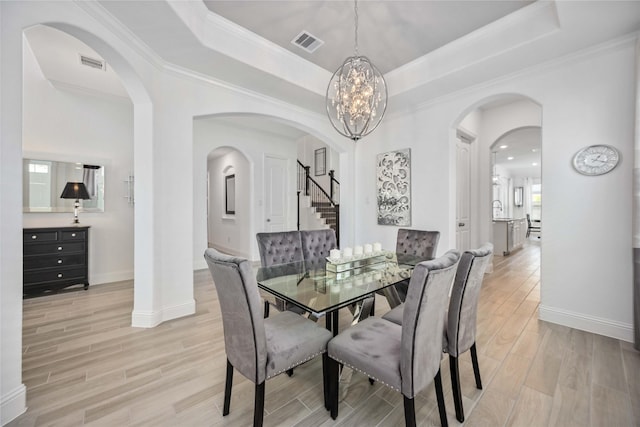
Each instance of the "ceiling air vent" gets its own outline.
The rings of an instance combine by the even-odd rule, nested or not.
[[[308,31],[303,31],[293,39],[291,43],[301,48],[310,53],[312,53],[324,43],[323,41],[312,35]]]
[[[96,59],[92,58],[82,55],[80,55],[80,60],[81,64],[89,67],[106,71],[106,62],[100,59]]]

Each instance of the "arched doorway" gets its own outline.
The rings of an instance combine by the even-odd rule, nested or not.
[[[297,212],[296,188],[297,176],[297,159],[313,159],[314,144],[322,144],[327,147],[327,170],[335,168],[337,180],[344,173],[349,177],[351,171],[345,171],[347,162],[343,160],[349,153],[333,144],[320,134],[299,124],[276,117],[249,113],[225,113],[205,116],[195,117],[193,122],[194,152],[194,249],[196,268],[206,268],[201,254],[210,243],[217,247],[253,260],[259,259],[255,233],[266,230],[267,221],[268,193],[266,188],[268,163],[272,158],[283,162],[288,184],[287,194],[284,199],[286,214],[283,229],[296,229]],[[237,223],[241,215],[238,210],[234,216],[223,214],[222,205],[214,205],[214,200],[206,201],[211,189],[206,187],[214,182],[215,176],[222,173],[220,167],[213,175],[208,168],[211,162],[206,159],[215,153],[225,157],[230,153],[248,163],[249,182],[244,185],[242,194],[236,192],[236,198],[245,196],[246,191],[248,215],[242,219],[243,228],[241,233],[222,237],[225,241],[211,242],[209,218],[220,214],[220,221],[230,225]],[[242,243],[232,244],[232,239],[242,239]],[[240,178],[236,172],[236,190]]]
[[[542,109],[538,103],[523,95],[511,94],[503,94],[489,97],[478,101],[464,111],[456,120],[454,130],[459,134],[471,135],[471,154],[470,169],[471,183],[470,216],[473,227],[470,237],[471,247],[478,247],[482,242],[494,240],[493,233],[494,212],[493,205],[495,200],[500,200],[500,210],[495,209],[503,218],[509,218],[515,214],[525,217],[524,206],[513,207],[515,182],[522,183],[522,181],[513,181],[504,188],[504,201],[494,197],[493,172],[493,161],[492,146],[501,151],[500,146],[506,145],[534,129],[540,145]],[[502,138],[509,138],[501,143],[495,143]],[[521,133],[513,132],[518,129],[523,129]],[[523,188],[525,184],[516,186]]]
[[[151,327],[157,324],[157,319],[147,314],[153,312],[158,303],[153,298],[153,235],[153,219],[152,192],[153,185],[152,174],[152,135],[153,121],[151,100],[147,90],[133,68],[122,55],[111,46],[92,33],[72,25],[63,23],[44,23],[40,25],[58,30],[79,41],[98,54],[116,73],[133,106],[132,130],[133,139],[132,156],[133,160],[132,175],[136,175],[133,191],[136,196],[133,219],[133,233],[134,239],[133,260],[134,292],[134,308],[132,314],[132,326]],[[111,190],[117,192],[117,185]]]
[[[251,251],[250,245],[251,237],[251,211],[250,206],[253,169],[250,161],[242,152],[232,147],[225,147],[214,148],[207,156],[207,246],[215,248],[223,252],[249,258]]]

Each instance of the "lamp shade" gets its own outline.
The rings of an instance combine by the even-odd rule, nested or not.
[[[91,198],[84,183],[80,182],[67,182],[60,197],[60,198],[65,199],[89,199]]]

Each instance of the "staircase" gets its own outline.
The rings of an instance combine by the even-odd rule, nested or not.
[[[334,197],[339,194],[339,182],[333,177],[333,171],[329,171],[331,186],[329,194],[310,176],[310,167],[304,165],[298,160],[298,183],[297,187],[298,199],[298,229],[314,229],[331,228],[336,232],[336,236],[339,245],[339,204]]]

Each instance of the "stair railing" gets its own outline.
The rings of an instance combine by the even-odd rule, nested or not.
[[[330,170],[329,172],[330,182],[330,198],[335,202],[340,200],[340,182],[334,178],[334,170]]]
[[[328,194],[311,176],[310,171],[310,166],[305,166],[298,159],[297,175],[298,209],[298,230],[300,226],[300,193],[310,197],[312,206],[323,215],[325,213],[335,214],[335,226],[331,223],[328,225],[335,230],[338,246],[339,244],[339,204],[334,201],[333,197]],[[335,179],[331,173],[332,184]],[[330,190],[333,194],[333,183]]]

